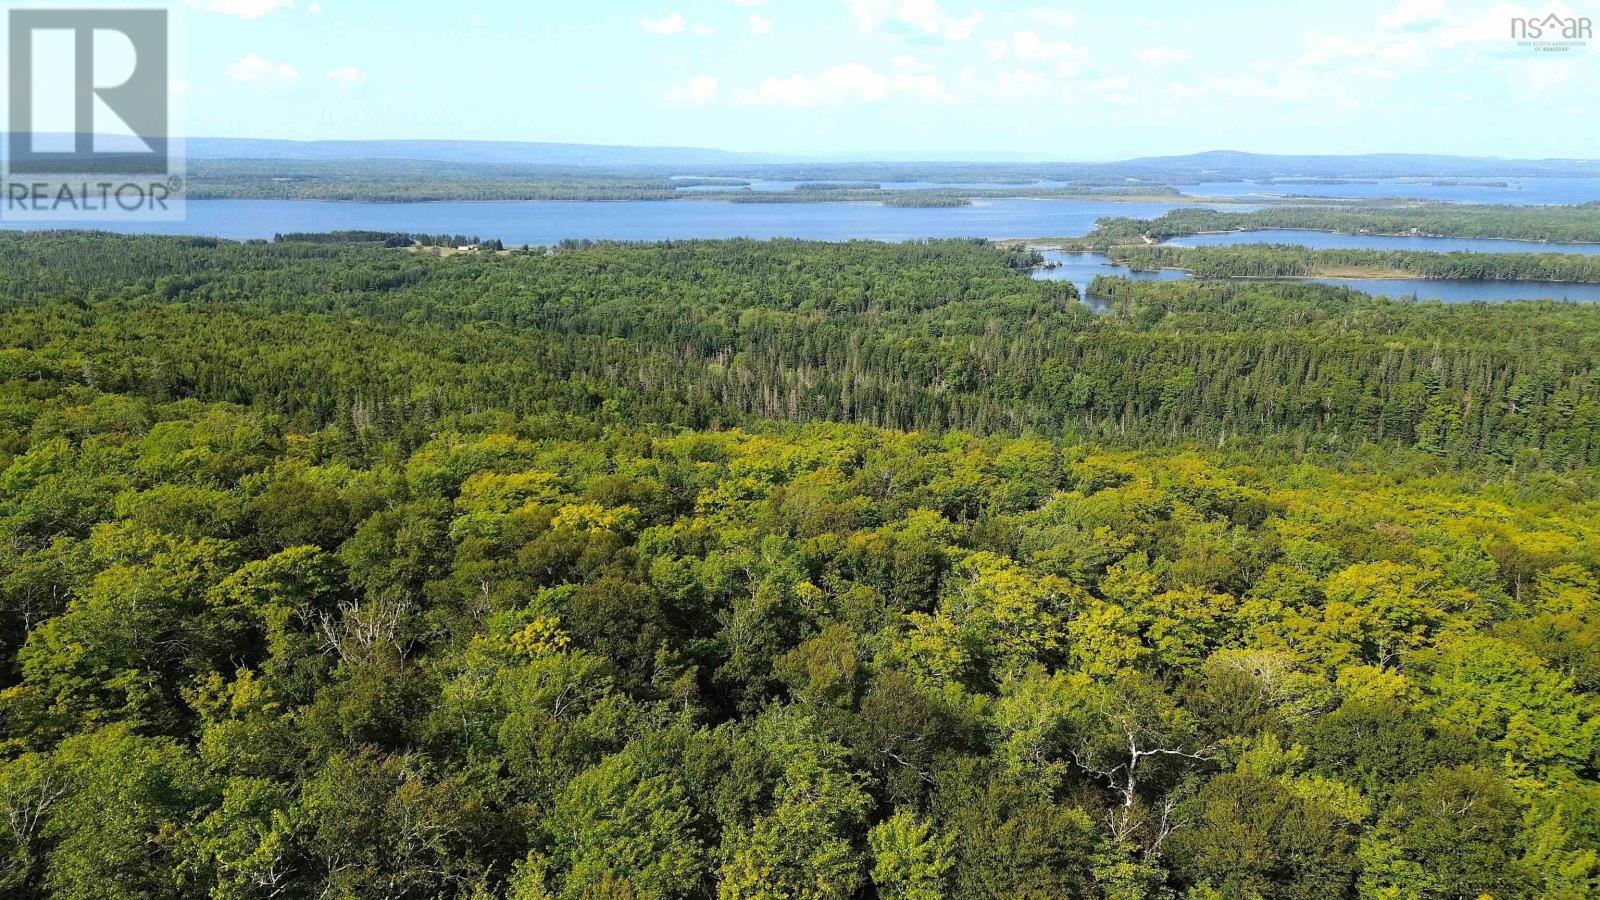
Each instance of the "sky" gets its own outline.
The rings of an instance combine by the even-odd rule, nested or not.
[[[1600,117],[1592,114],[1600,75],[1600,40],[1559,53],[1521,46],[1509,36],[1513,16],[1600,17],[1600,0],[1516,3],[1445,0],[1343,0],[1323,3],[1226,0],[1068,3],[955,0],[381,0],[186,0],[182,91],[189,136],[312,139],[476,139],[691,146],[804,155],[1097,160],[1227,149],[1274,153],[1418,152],[1519,157],[1600,157]]]

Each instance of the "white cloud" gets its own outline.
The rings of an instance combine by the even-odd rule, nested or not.
[[[972,33],[982,21],[982,14],[976,10],[961,19],[950,18],[943,23],[942,35],[946,41],[964,41],[971,37]]]
[[[292,82],[298,79],[300,73],[292,66],[285,63],[276,63],[252,52],[230,66],[226,72],[231,78],[248,84],[261,85]]]
[[[644,18],[640,20],[641,28],[647,32],[662,35],[669,35],[684,31],[687,26],[687,22],[680,12],[673,12],[666,16],[655,20]]]
[[[320,2],[311,2],[305,11],[311,15],[319,15],[324,11]]]
[[[293,0],[186,0],[189,6],[220,14],[244,18],[258,18],[282,8],[293,7]]]
[[[687,32],[700,37],[708,36],[714,33],[714,29],[710,26],[703,24],[697,24],[691,25],[680,12],[674,11],[658,19],[642,18],[639,22],[643,30],[650,33],[664,36],[683,33]]]
[[[902,0],[895,11],[895,20],[929,35],[938,35],[949,41],[966,40],[982,19],[982,13],[975,10],[960,18],[945,13],[938,0]]]
[[[1221,95],[1231,97],[1245,97],[1268,98],[1271,92],[1263,82],[1251,76],[1223,76],[1209,75],[1194,81],[1172,82],[1165,88],[1171,96],[1184,100],[1200,99],[1212,95]]]
[[[353,65],[329,70],[325,76],[330,80],[352,86],[362,84],[367,81],[367,73]]]
[[[1382,97],[1373,91],[1371,83],[1356,83],[1346,76],[1343,70],[1326,71],[1313,68],[1265,65],[1257,67],[1260,74],[1237,73],[1211,74],[1192,81],[1169,83],[1152,96],[1158,102],[1178,102],[1191,107],[1198,101],[1211,101],[1221,110],[1235,109],[1241,102],[1256,101],[1304,107],[1312,106],[1334,110],[1352,111],[1361,109],[1367,101]],[[1368,79],[1389,77],[1387,72],[1364,67],[1360,74]]]
[[[1438,24],[1442,21],[1445,10],[1445,0],[1401,0],[1395,8],[1379,18],[1379,26],[1386,30],[1424,29]]]
[[[984,15],[977,9],[960,16],[945,12],[939,0],[864,0],[844,0],[862,33],[869,33],[890,23],[929,36],[936,36],[951,42],[967,40],[982,21]]]
[[[684,82],[669,87],[663,94],[663,99],[672,105],[695,107],[703,107],[715,104],[720,97],[720,85],[718,79],[709,75],[698,75]]]
[[[1549,92],[1573,82],[1572,67],[1552,64],[1542,61],[1535,61],[1522,64],[1514,72],[1513,79],[1528,91],[1538,93]]]
[[[1070,30],[1077,25],[1077,16],[1069,10],[1048,8],[1030,10],[1029,17],[1042,26],[1059,30]]]
[[[1090,62],[1086,51],[1066,41],[1048,40],[1033,31],[1017,31],[1012,36],[1011,51],[1018,60],[1029,63],[1053,65],[1058,74],[1073,74],[1087,67]]]
[[[915,102],[1078,107],[1105,104],[1184,116],[1203,108],[1208,114],[1270,106],[1285,117],[1317,110],[1340,116],[1419,109],[1429,102],[1435,80],[1477,85],[1485,67],[1493,67],[1492,77],[1525,94],[1570,92],[1573,96],[1600,77],[1600,56],[1570,54],[1563,60],[1537,60],[1518,70],[1515,43],[1509,39],[1509,20],[1515,16],[1572,15],[1565,5],[1578,0],[1477,0],[1464,12],[1448,0],[1386,0],[1364,23],[1287,35],[1276,47],[1215,61],[1190,47],[1181,34],[1196,27],[1173,19],[1163,31],[1141,22],[1145,39],[1112,55],[1092,52],[1087,38],[1078,39],[1079,20],[1066,9],[1027,9],[1012,13],[991,12],[971,36],[978,46],[959,60],[942,48],[924,50],[933,41],[947,39],[946,26],[962,19],[947,12],[988,6],[973,0],[844,0],[845,8],[865,33],[880,36],[881,56],[860,58],[860,63],[725,85],[722,102],[808,108]],[[1192,71],[1196,55],[1207,60],[1206,72]],[[904,54],[914,49],[923,59]]]
[[[773,25],[772,20],[760,15],[753,14],[748,17],[748,25],[752,33],[759,35],[763,35],[769,33],[772,29]]]
[[[1372,55],[1377,52],[1377,45],[1371,42],[1355,40],[1342,35],[1328,34],[1321,34],[1308,37],[1306,49],[1297,62],[1296,66],[1322,66],[1339,63]]]
[[[784,78],[768,77],[754,89],[741,92],[737,99],[741,103],[755,105],[772,105],[800,108],[843,105],[850,102],[878,102],[888,98],[890,90],[890,80],[863,64],[854,63],[832,67],[813,77],[797,73]]]
[[[747,8],[761,7],[766,5],[766,0],[735,0],[736,5]]]
[[[1427,102],[1431,80],[1470,79],[1485,66],[1493,66],[1514,89],[1576,92],[1600,76],[1600,57],[1575,55],[1560,61],[1537,60],[1547,68],[1517,71],[1508,22],[1514,16],[1568,15],[1566,4],[1577,0],[1473,0],[1474,9],[1461,11],[1449,0],[1386,0],[1364,23],[1287,35],[1276,48],[1214,61],[1191,49],[1180,33],[1193,29],[1174,19],[1163,32],[1139,26],[1146,38],[1112,55],[1093,52],[1087,38],[1076,37],[1082,23],[1067,9],[1033,8],[1011,13],[991,12],[976,0],[843,0],[845,8],[864,32],[889,39],[875,42],[883,53],[851,65],[775,75],[758,83],[725,84],[721,102],[807,108],[906,102],[1070,106],[1105,103],[1184,114],[1191,107],[1222,111],[1246,105],[1278,107],[1282,112],[1327,110],[1333,115],[1418,108]],[[950,40],[949,24],[961,26],[964,16],[950,14],[983,7],[987,18],[970,32],[976,48],[958,60],[943,49],[927,49],[931,41]],[[1188,74],[1197,55],[1207,60],[1207,71]],[[923,60],[903,54],[914,49]]]
[[[1393,78],[1398,70],[1423,68],[1429,64],[1429,53],[1440,43],[1437,36],[1407,30],[1402,33],[1373,33],[1357,37],[1336,34],[1318,33],[1305,35],[1304,51],[1291,65],[1280,67],[1278,75],[1284,79],[1302,78],[1316,91],[1346,97],[1365,90],[1359,86],[1362,80]]]
[[[1148,66],[1163,66],[1179,64],[1192,58],[1188,52],[1178,49],[1163,45],[1146,48],[1133,54],[1135,59]]]
[[[1425,61],[1426,52],[1421,42],[1415,41],[1401,41],[1384,46],[1379,49],[1376,55],[1380,60],[1414,66],[1421,66]]]
[[[889,19],[892,9],[892,0],[844,0],[851,14],[855,19],[860,30],[864,33],[870,32]]]
[[[897,97],[928,103],[953,101],[959,98],[946,89],[932,68],[909,56],[900,56],[894,60],[895,71],[887,75],[861,63],[844,64],[828,68],[814,75],[796,73],[785,77],[769,77],[754,88],[739,91],[734,98],[740,105],[762,105],[795,108],[837,107],[862,103],[881,103]]]

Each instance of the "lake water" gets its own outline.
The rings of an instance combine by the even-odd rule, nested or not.
[[[1154,272],[1134,271],[1112,263],[1105,254],[1090,252],[1067,252],[1047,250],[1041,252],[1048,262],[1055,264],[1053,268],[1042,268],[1034,270],[1034,277],[1041,280],[1070,281],[1078,287],[1080,296],[1088,297],[1087,287],[1096,275],[1115,275],[1138,281],[1169,281],[1190,279],[1189,273],[1176,269],[1164,269]]]
[[[96,223],[51,223],[52,228],[85,227],[136,233],[203,235],[239,240],[271,237],[281,232],[321,232],[350,229],[472,235],[501,240],[509,246],[554,244],[564,239],[653,240],[738,237],[900,241],[945,237],[1068,237],[1086,234],[1097,219],[1108,216],[1155,217],[1185,204],[1065,200],[999,199],[975,201],[972,206],[929,209],[887,207],[879,203],[735,203],[693,200],[594,202],[445,202],[396,204],[279,200],[198,200],[187,203],[187,220],[179,222]],[[0,228],[20,227],[14,223],[0,223]],[[1257,207],[1235,206],[1242,211]]]
[[[1519,300],[1550,299],[1590,303],[1600,302],[1600,284],[1412,279],[1318,279],[1305,280],[1350,288],[1370,294],[1409,299],[1436,300],[1447,303],[1502,302]],[[1088,285],[1096,275],[1116,275],[1138,281],[1170,281],[1191,279],[1189,273],[1175,269],[1164,269],[1157,272],[1135,272],[1112,263],[1104,254],[1042,251],[1045,260],[1058,264],[1055,268],[1035,270],[1034,277],[1044,280],[1064,280],[1074,282],[1081,296],[1089,299]]]

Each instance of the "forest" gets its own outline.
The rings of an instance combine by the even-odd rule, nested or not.
[[[1380,300],[1340,288],[1275,282],[1130,287],[1110,316],[1095,315],[1068,283],[1031,280],[1037,254],[971,240],[917,243],[704,241],[641,245],[574,242],[556,250],[435,257],[369,243],[252,243],[67,234],[0,238],[0,318],[9,342],[46,354],[54,366],[95,367],[98,382],[125,391],[214,398],[261,408],[305,428],[369,419],[382,438],[425,436],[435,420],[495,396],[513,414],[554,411],[704,428],[762,419],[842,421],[897,429],[1018,434],[1028,429],[1142,447],[1180,442],[1349,452],[1370,443],[1424,449],[1450,460],[1561,469],[1600,463],[1600,307],[1544,303],[1452,307]],[[91,316],[47,299],[63,296],[93,305]],[[287,345],[263,353],[268,336]]]
[[[1592,283],[1600,280],[1600,257],[1579,254],[1392,251],[1352,249],[1312,249],[1301,245],[1259,244],[1203,247],[1178,247],[1163,245],[1120,245],[1107,249],[1109,260],[1136,271],[1152,271],[1164,268],[1181,268],[1201,278],[1249,277],[1267,278],[1352,275],[1469,280],[1501,280]]]
[[[1288,282],[1096,282],[1097,314],[1065,283],[1030,279],[1038,255],[981,241],[572,243],[547,250],[432,255],[378,233],[253,243],[63,232],[0,238],[0,896],[34,898],[460,898],[474,900],[931,900],[1576,899],[1600,895],[1600,308],[1546,302],[1442,307]]]
[[[1083,249],[1101,249],[1121,244],[1136,244],[1201,233],[1274,229],[1302,229],[1358,234],[1418,235],[1553,242],[1600,242],[1600,201],[1567,206],[1530,206],[1400,202],[1396,201],[1341,205],[1276,205],[1249,212],[1223,211],[1198,207],[1176,209],[1149,221],[1118,216],[1101,220],[1086,238],[1068,239],[1063,243]]]

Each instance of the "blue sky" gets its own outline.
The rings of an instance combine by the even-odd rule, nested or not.
[[[1594,86],[1600,83],[1600,41],[1562,53],[1540,52],[1509,39],[1511,16],[1538,14],[1600,17],[1600,1],[1521,3],[1444,0],[1357,0],[1334,3],[1146,0],[1136,3],[975,2],[971,0],[588,0],[584,2],[365,0],[188,0],[184,91],[190,135],[295,138],[453,138],[698,146],[804,154],[1103,159],[1226,148],[1281,153],[1427,152],[1528,157],[1600,157],[1600,116],[1594,116]]]

